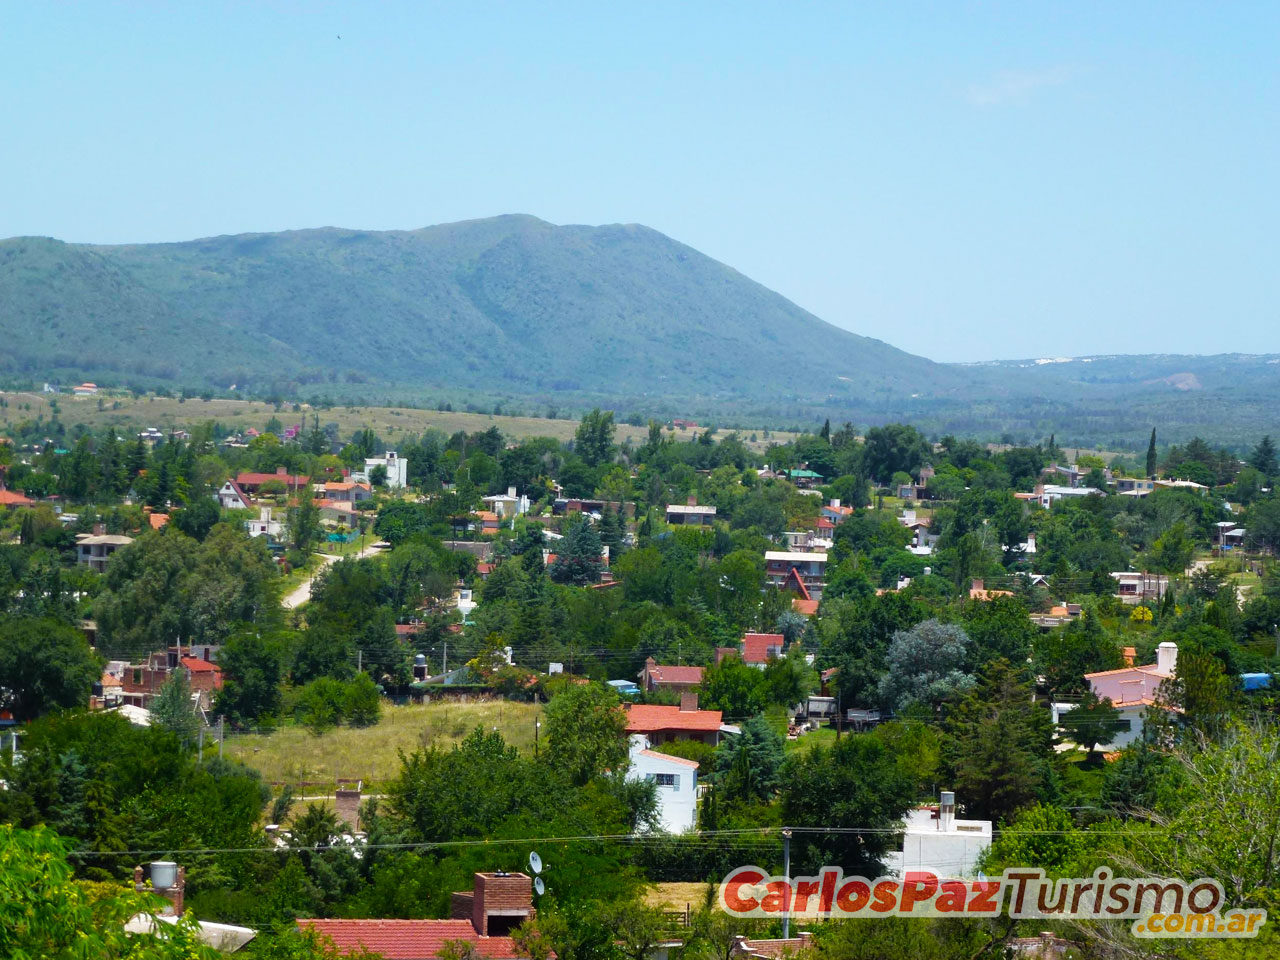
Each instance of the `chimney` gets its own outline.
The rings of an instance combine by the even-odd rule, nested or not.
[[[338,779],[335,792],[335,813],[339,821],[346,824],[353,833],[359,829],[359,810],[362,794],[362,781],[358,779],[353,780],[343,779]]]
[[[971,591],[983,592],[984,588],[984,580],[981,578],[973,578],[971,586]]]
[[[276,469],[276,474],[279,476],[287,476],[287,468],[284,466],[278,466]]]
[[[645,666],[645,670],[652,671],[657,665],[655,660],[652,656],[646,657]]]
[[[696,712],[698,709],[698,694],[694,691],[682,691],[680,698],[680,712]]]
[[[1176,669],[1178,650],[1176,643],[1170,641],[1166,641],[1159,644],[1157,648],[1157,671],[1168,676],[1173,675]]]
[[[473,890],[471,924],[479,936],[505,935],[519,926],[534,913],[532,902],[532,879],[523,873],[508,873],[499,871],[491,873],[475,873]]]
[[[1122,653],[1125,665],[1128,667],[1134,666],[1136,658],[1136,648],[1131,646],[1127,646],[1123,648]]]
[[[833,509],[839,509],[841,505],[841,502],[839,498],[834,498],[829,501],[829,507]]]
[[[105,525],[99,522],[93,524],[92,531],[94,536],[101,536],[105,534]]]
[[[938,825],[939,831],[948,832],[952,829],[955,813],[955,794],[951,791],[941,791],[940,796]]]
[[[185,868],[171,862],[157,861],[150,864],[151,891],[170,901],[171,906],[164,908],[162,916],[182,916],[185,884]],[[148,888],[143,880],[143,868],[136,865],[134,873],[134,887],[139,892],[146,892]]]
[[[690,495],[687,499],[687,505],[691,507],[697,505],[697,499],[696,495]]]
[[[516,498],[517,492],[517,486],[509,486],[507,490],[507,496],[513,499]]]

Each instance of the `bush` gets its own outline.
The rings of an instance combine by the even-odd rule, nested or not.
[[[367,673],[360,673],[352,680],[345,684],[346,688],[345,704],[347,718],[351,725],[361,727],[376,725],[380,721],[381,705],[381,693],[372,678]]]
[[[342,681],[326,675],[311,681],[296,692],[293,711],[296,719],[317,736],[344,722],[360,727],[375,725],[379,722],[381,714],[381,692],[368,673],[361,673],[349,681]]]

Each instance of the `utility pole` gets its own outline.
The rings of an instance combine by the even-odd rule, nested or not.
[[[539,750],[539,739],[540,719],[535,718],[535,759],[537,758]]]
[[[789,827],[782,828],[784,864],[784,876],[786,880],[790,891],[790,842],[793,830]],[[791,898],[789,892],[784,900],[783,921],[783,940],[789,939]]]
[[[223,758],[223,744],[225,739],[224,732],[224,717],[219,715],[219,745],[218,749],[219,753],[219,759]]]
[[[362,650],[358,649],[357,654],[357,673],[362,672]]]
[[[447,638],[443,643],[443,650],[442,673],[447,673]]]
[[[203,744],[205,727],[202,722],[198,732],[198,762],[202,764],[203,754]]]

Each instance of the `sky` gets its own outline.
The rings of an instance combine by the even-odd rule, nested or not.
[[[395,230],[506,213],[528,213],[556,223],[645,223],[726,263],[831,323],[940,361],[1122,353],[1280,352],[1280,4],[1270,3],[662,3],[261,3],[10,3],[0,6],[0,236],[39,235],[92,243],[149,242],[320,226]]]

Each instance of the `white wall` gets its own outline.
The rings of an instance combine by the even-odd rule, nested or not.
[[[897,875],[913,871],[929,871],[941,877],[963,878],[976,875],[978,859],[992,841],[992,822],[953,819],[948,830],[940,830],[929,809],[910,811],[904,821],[903,851],[886,857],[886,870]]]
[[[642,735],[633,735],[630,739],[630,768],[626,777],[633,780],[656,779],[659,774],[674,776],[675,786],[659,784],[657,788],[659,821],[662,829],[670,833],[681,833],[694,829],[697,821],[697,767],[670,757],[649,752],[649,741]]]

